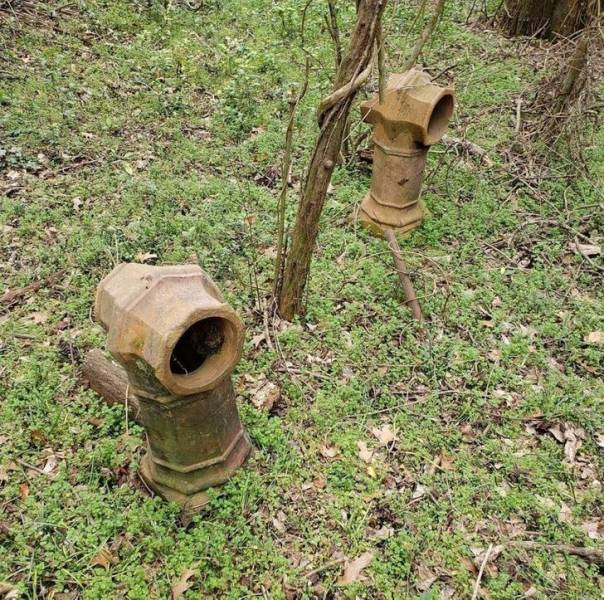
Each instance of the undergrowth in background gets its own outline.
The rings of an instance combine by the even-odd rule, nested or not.
[[[424,195],[431,216],[402,243],[426,315],[428,338],[422,343],[404,302],[386,245],[356,225],[354,212],[370,182],[370,172],[355,159],[337,168],[324,214],[310,281],[305,321],[270,324],[276,350],[267,347],[259,300],[270,293],[276,224],[276,203],[289,88],[303,79],[305,53],[311,57],[309,88],[298,113],[288,217],[291,222],[304,167],[316,134],[315,107],[328,91],[334,68],[333,45],[323,24],[326,2],[308,3],[302,37],[302,1],[210,0],[194,11],[184,2],[91,1],[66,5],[23,2],[23,11],[2,9],[0,79],[0,293],[38,281],[47,282],[20,302],[0,308],[0,582],[25,598],[166,598],[184,581],[186,598],[469,598],[487,547],[496,548],[480,582],[484,598],[598,598],[604,584],[596,566],[571,555],[499,546],[512,539],[591,546],[601,544],[604,526],[601,482],[603,432],[602,346],[604,337],[601,257],[584,247],[601,245],[604,132],[590,130],[584,151],[589,173],[577,175],[562,152],[539,181],[518,180],[514,157],[516,105],[543,76],[532,56],[539,44],[509,39],[467,17],[471,2],[452,2],[422,58],[433,74],[455,84],[458,102],[450,133],[485,148],[489,164],[452,146],[437,145],[430,153]],[[143,431],[77,381],[82,354],[105,341],[91,317],[95,286],[120,261],[199,262],[246,320],[245,355],[235,375],[242,418],[256,448],[252,458],[214,497],[207,513],[184,522],[177,508],[149,495],[136,476],[144,442]],[[396,72],[422,25],[415,2],[392,2],[385,18],[389,72]],[[254,392],[266,378],[281,389],[281,397],[268,413],[253,406]],[[338,584],[346,563],[369,552],[374,558],[352,584]],[[339,2],[342,38],[354,22],[354,2]],[[353,136],[364,130],[355,110]]]

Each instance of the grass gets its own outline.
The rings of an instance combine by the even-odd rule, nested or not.
[[[386,247],[356,226],[353,212],[369,183],[369,173],[357,165],[338,167],[324,215],[310,283],[306,318],[277,331],[279,353],[251,342],[264,328],[255,297],[270,293],[277,190],[260,183],[280,165],[289,87],[303,76],[300,4],[289,1],[244,0],[206,3],[198,12],[173,4],[96,0],[69,5],[54,18],[48,14],[59,4],[39,4],[37,14],[3,12],[0,96],[0,237],[1,293],[62,272],[55,281],[0,313],[0,578],[26,598],[168,598],[174,581],[191,568],[187,598],[438,598],[471,596],[482,551],[512,538],[591,546],[597,543],[585,531],[602,531],[601,456],[596,435],[603,432],[602,347],[585,341],[590,332],[602,331],[603,297],[597,256],[588,260],[570,249],[576,238],[602,239],[599,180],[604,172],[604,130],[592,131],[585,152],[592,176],[568,176],[564,157],[550,164],[550,175],[534,193],[507,175],[517,97],[527,97],[541,74],[518,53],[518,42],[465,23],[468,5],[453,2],[423,58],[435,73],[451,66],[459,104],[450,130],[486,148],[496,165],[491,168],[439,146],[431,150],[424,197],[432,215],[403,244],[428,320],[429,341],[422,345],[405,306]],[[138,260],[150,252],[159,264],[196,261],[212,276],[244,318],[248,330],[244,356],[235,375],[242,418],[256,448],[252,461],[215,495],[208,511],[184,526],[178,508],[148,495],[136,479],[144,432],[78,382],[78,361],[88,348],[104,345],[104,334],[89,316],[97,283],[117,262]],[[481,591],[487,598],[598,598],[604,582],[596,567],[574,556],[508,548],[487,565]],[[333,75],[333,48],[322,26],[325,5],[315,1],[307,10],[304,48],[313,55],[309,89],[297,119],[294,177],[299,179],[316,134],[314,111]],[[396,3],[386,18],[389,70],[395,72],[413,39],[414,3]],[[282,389],[282,398],[272,415],[256,410],[250,401],[252,382],[263,374]],[[359,582],[339,587],[343,556],[352,560],[368,550],[376,555]],[[564,447],[548,430],[558,424],[585,433],[575,460],[565,460]],[[397,441],[383,448],[370,430],[388,425],[397,432]],[[351,28],[353,7],[340,6],[341,31]],[[375,452],[370,465],[359,457],[359,440]],[[337,457],[326,458],[321,448],[337,447]],[[289,219],[295,213],[295,191],[290,192]]]

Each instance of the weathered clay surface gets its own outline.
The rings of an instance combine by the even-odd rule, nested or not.
[[[147,454],[141,463],[141,474],[147,485],[167,499],[176,501],[189,510],[201,508],[207,501],[206,488],[224,483],[248,456],[251,446],[239,419],[230,374],[240,357],[243,341],[243,326],[236,312],[224,302],[221,294],[209,277],[196,265],[157,267],[131,263],[119,265],[98,286],[95,308],[96,317],[108,331],[108,349],[124,368],[129,380],[129,391],[138,401],[141,421],[147,433]]]
[[[453,90],[432,84],[428,75],[421,71],[413,69],[405,73],[392,75],[388,80],[382,105],[376,97],[362,104],[361,111],[365,120],[374,125],[374,157],[371,189],[361,203],[360,218],[374,233],[381,235],[384,228],[391,228],[403,234],[420,224],[424,215],[424,208],[420,200],[421,188],[427,153],[431,145],[439,141],[446,131],[454,106]]]

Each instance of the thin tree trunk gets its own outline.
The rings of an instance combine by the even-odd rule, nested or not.
[[[603,4],[602,0],[506,0],[504,26],[510,35],[516,36],[521,35],[548,38],[556,36],[569,36],[583,29],[593,16],[601,13]]]
[[[559,104],[561,110],[567,104],[568,100],[576,89],[587,60],[587,51],[589,46],[590,38],[589,31],[586,31],[578,42],[568,65],[568,69],[560,90],[558,98]]]
[[[387,0],[362,0],[358,7],[357,21],[351,36],[349,45],[337,73],[333,93],[320,104],[318,117],[321,128],[311,159],[302,193],[285,268],[283,283],[279,299],[279,312],[283,318],[291,320],[295,314],[301,314],[303,309],[303,299],[318,231],[319,221],[332,175],[339,156],[347,118],[356,93],[368,77],[377,32]]]
[[[339,69],[342,59],[342,51],[341,40],[335,4],[335,0],[328,0],[329,17],[326,17],[326,23],[333,41],[335,50],[335,62],[336,70]]]
[[[422,51],[425,44],[433,32],[443,12],[446,0],[438,0],[438,1],[433,14],[427,23],[417,40],[401,70],[406,71],[410,69],[414,66]]]
[[[588,60],[592,43],[599,33],[596,27],[586,27],[582,33],[569,60],[560,65],[560,72],[554,77],[555,89],[553,96],[549,90],[552,86],[551,79],[543,88],[543,93],[546,99],[545,109],[545,119],[538,133],[546,145],[554,144],[567,125],[573,114],[573,106],[579,105],[583,90],[588,84],[591,75],[587,71]]]
[[[276,253],[273,286],[273,296],[272,301],[275,302],[279,294],[281,286],[285,248],[285,218],[288,183],[292,159],[293,143],[293,135],[296,111],[298,105],[304,96],[308,87],[309,71],[310,64],[307,57],[305,68],[305,77],[301,88],[296,95],[292,89],[290,92],[290,97],[288,101],[289,111],[288,123],[286,131],[284,153],[281,172],[281,186],[277,209],[277,238]]]

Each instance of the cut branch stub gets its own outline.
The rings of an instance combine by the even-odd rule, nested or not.
[[[322,103],[318,111],[321,128],[311,159],[303,189],[285,268],[282,288],[279,295],[279,312],[283,318],[290,320],[303,311],[303,299],[318,231],[319,221],[334,168],[338,160],[347,118],[355,95],[369,73],[370,64],[386,0],[364,0],[359,4],[356,24],[351,36],[348,48],[342,59],[335,81],[333,93]]]

